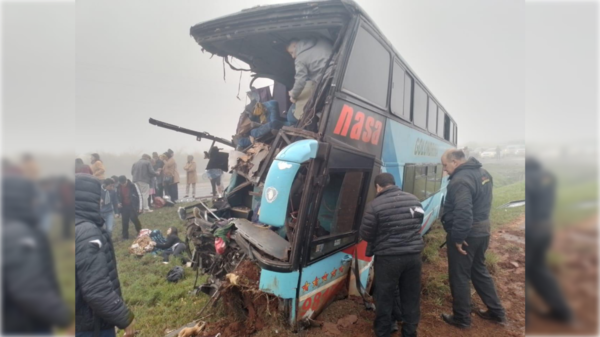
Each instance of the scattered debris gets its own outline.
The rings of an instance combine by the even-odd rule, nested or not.
[[[517,262],[513,261],[511,261],[510,264],[516,268],[520,267],[519,266],[519,264]]]

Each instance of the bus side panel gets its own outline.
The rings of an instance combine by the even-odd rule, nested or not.
[[[343,293],[346,289],[347,282],[352,260],[352,256],[343,252],[338,252],[326,258],[302,269],[298,307],[299,314],[297,316],[298,321],[308,318],[314,318],[331,302],[335,299],[337,295]]]
[[[435,164],[440,163],[442,154],[448,149],[454,146],[431,136],[421,131],[393,120],[388,120],[385,130],[382,155],[383,166],[382,170],[393,175],[398,186],[403,186],[404,172],[404,164]],[[425,211],[424,222],[420,232],[424,234],[438,218],[442,201],[446,193],[447,179],[448,178],[444,177],[439,191],[427,199],[421,202]]]
[[[354,257],[355,249],[357,254],[358,260],[358,266],[361,284],[368,293],[372,282],[373,273],[372,272],[374,259],[365,255],[366,254],[367,242],[363,240],[358,243],[357,245],[347,248],[344,252],[353,256]],[[361,296],[356,286],[354,270],[351,270],[349,286],[348,290],[350,295],[357,296]],[[351,269],[355,267],[355,262],[353,259]]]

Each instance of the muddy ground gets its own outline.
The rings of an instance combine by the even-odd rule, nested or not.
[[[420,336],[523,336],[525,332],[525,258],[524,218],[493,232],[489,251],[497,259],[492,268],[499,295],[507,311],[509,322],[507,326],[501,326],[481,319],[473,314],[471,330],[459,330],[444,323],[440,317],[441,313],[451,313],[451,297],[448,289],[446,247],[439,251],[440,257],[435,263],[423,263],[422,284],[421,319],[418,332]],[[222,337],[233,337],[254,336],[258,337],[275,336],[342,336],[365,337],[374,336],[372,329],[374,313],[365,309],[360,298],[351,297],[333,302],[317,319],[316,326],[295,334],[283,326],[281,317],[276,310],[276,300],[253,293],[240,295],[235,288],[223,296],[221,303],[227,316],[209,324],[202,336],[214,336],[220,332]],[[249,281],[257,283],[259,270],[254,270],[249,264],[243,263],[237,273],[244,274]],[[244,313],[231,309],[237,305],[248,307],[246,319],[241,319]],[[480,309],[484,307],[473,289],[473,301]],[[392,336],[400,336],[399,332]]]
[[[527,329],[527,334],[596,335],[598,331],[597,327],[598,321],[598,264],[597,255],[598,243],[597,228],[598,220],[596,216],[579,224],[555,232],[552,251],[549,255],[549,264],[557,276],[567,301],[574,312],[575,322],[570,326],[543,319],[538,315],[532,314]],[[544,304],[532,293],[532,312],[544,311]]]

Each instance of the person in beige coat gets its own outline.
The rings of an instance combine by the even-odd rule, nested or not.
[[[93,173],[93,176],[101,180],[105,180],[105,168],[100,158],[99,154],[95,153],[94,152],[91,156],[91,163],[90,167]]]
[[[180,182],[180,178],[179,173],[177,169],[177,164],[171,151],[164,153],[168,159],[165,163],[163,169],[163,180],[165,187],[165,192],[171,197],[171,201],[175,202],[178,198],[178,183]]]
[[[186,193],[185,197],[186,199],[189,195],[190,185],[192,188],[192,197],[195,198],[196,185],[197,181],[197,171],[196,164],[194,160],[192,155],[188,155],[187,162],[183,169],[187,172],[186,179]]]

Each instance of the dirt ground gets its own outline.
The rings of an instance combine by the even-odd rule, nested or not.
[[[461,330],[445,324],[440,317],[442,313],[451,313],[451,297],[449,292],[442,301],[429,297],[424,288],[421,300],[421,319],[418,331],[419,336],[525,336],[525,254],[524,217],[493,233],[489,250],[495,253],[499,258],[494,274],[498,292],[507,312],[509,323],[506,327],[483,320],[473,314],[471,330]],[[374,313],[365,310],[360,298],[351,298],[335,302],[320,315],[318,319],[324,322],[337,323],[340,318],[356,315],[358,319],[354,324],[348,327],[337,326],[341,336],[366,337],[374,336],[372,329]],[[423,263],[422,287],[432,275],[447,275],[447,267],[446,248],[440,251],[441,258],[435,264]],[[336,332],[332,332],[326,327],[309,329],[301,336],[337,336]],[[473,300],[479,308],[485,308],[473,289]],[[400,336],[399,332],[391,336]]]
[[[524,217],[493,232],[489,251],[495,255],[497,260],[493,272],[499,295],[507,311],[509,322],[507,326],[502,326],[481,319],[473,314],[472,327],[468,330],[462,330],[449,326],[442,321],[440,315],[451,312],[451,297],[449,291],[444,291],[442,296],[428,294],[426,282],[433,277],[447,285],[447,261],[445,248],[440,251],[440,259],[434,263],[424,263],[422,276],[423,292],[421,304],[421,319],[418,332],[420,336],[525,336],[525,256]],[[372,329],[374,318],[374,312],[365,310],[361,299],[352,297],[334,302],[318,317],[314,327],[293,334],[281,324],[282,321],[275,309],[277,305],[266,297],[250,296],[246,294],[227,293],[223,298],[227,306],[240,305],[247,309],[247,320],[234,319],[238,314],[229,308],[227,318],[209,324],[202,336],[214,336],[218,332],[224,337],[254,336],[258,337],[277,336],[291,337],[296,336],[340,336],[369,337],[374,336]],[[253,269],[251,265],[243,263],[237,273],[243,274],[249,282],[257,282],[258,270]],[[473,289],[473,301],[480,309],[484,307]],[[392,336],[400,336],[399,332]]]
[[[580,224],[559,230],[555,233],[552,251],[554,251],[554,258],[550,259],[550,264],[556,273],[566,299],[574,312],[575,324],[571,326],[567,326],[547,320],[542,319],[534,314],[531,315],[527,330],[527,334],[593,335],[597,335],[598,313],[598,264],[597,255],[598,243],[597,228],[598,218],[594,217]],[[544,309],[542,303],[534,297],[531,305],[539,311]]]

